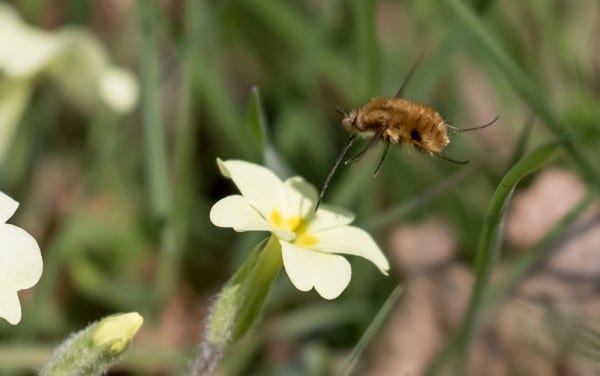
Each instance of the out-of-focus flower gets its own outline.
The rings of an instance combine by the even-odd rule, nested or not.
[[[247,162],[234,160],[226,161],[217,160],[221,173],[226,177],[231,178],[242,194],[229,196],[216,203],[211,209],[210,220],[219,227],[231,227],[237,231],[268,231],[278,238],[281,249],[284,268],[295,287],[302,291],[308,291],[314,288],[324,298],[333,299],[340,295],[349,283],[351,276],[350,262],[338,254],[356,255],[363,257],[375,264],[383,274],[387,275],[389,268],[387,259],[369,234],[360,228],[348,225],[355,219],[353,215],[344,210],[326,205],[321,205],[317,211],[314,210],[318,197],[316,189],[300,177],[295,177],[282,181],[269,170],[261,166]]]
[[[13,325],[17,324],[21,318],[21,308],[18,298],[17,291],[34,286],[40,279],[43,267],[40,249],[35,239],[24,230],[16,226],[4,223],[15,213],[18,203],[0,191],[0,316]]]
[[[37,80],[45,78],[52,80],[68,99],[84,112],[93,112],[100,108],[107,108],[116,113],[126,113],[132,110],[137,101],[138,93],[137,81],[130,72],[110,64],[106,51],[95,36],[85,29],[77,27],[67,27],[51,32],[29,26],[23,22],[15,10],[6,4],[0,3],[0,162],[4,158],[22,114],[26,107]]]

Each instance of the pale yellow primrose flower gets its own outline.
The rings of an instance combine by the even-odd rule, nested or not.
[[[217,202],[211,209],[210,218],[213,224],[220,227],[231,227],[236,231],[269,231],[278,238],[282,254],[284,268],[294,286],[302,291],[308,291],[314,288],[324,298],[333,299],[340,295],[350,282],[351,274],[350,263],[341,254],[361,256],[375,264],[383,274],[388,275],[389,264],[385,256],[368,233],[360,228],[348,225],[354,220],[354,215],[342,209],[322,204],[316,212],[314,210],[318,197],[317,191],[301,177],[293,177],[283,181],[269,170],[259,165],[237,160],[222,161],[218,159],[217,163],[223,175],[232,179],[242,194],[229,196]]]
[[[0,165],[7,156],[9,147],[16,133],[18,125],[39,80],[48,79],[55,83],[57,88],[76,106],[82,111],[92,113],[98,109],[107,108],[118,114],[124,114],[133,110],[138,100],[138,87],[136,79],[133,74],[110,63],[108,53],[96,36],[83,27],[67,26],[55,31],[48,31],[26,24],[13,7],[0,2]]]
[[[48,31],[30,26],[22,21],[17,12],[10,6],[0,3],[0,79],[9,81],[30,80],[41,74],[46,74],[58,84],[74,102],[85,110],[91,110],[100,100],[116,113],[126,113],[132,111],[138,99],[137,81],[132,73],[111,64],[106,50],[101,44],[98,38],[85,28],[71,26],[67,26],[55,31]]]
[[[24,230],[16,226],[4,223],[15,213],[18,203],[0,191],[0,317],[4,318],[11,324],[16,325],[21,319],[21,308],[16,291],[29,288],[36,284],[41,276],[43,267],[40,249],[35,239]]]

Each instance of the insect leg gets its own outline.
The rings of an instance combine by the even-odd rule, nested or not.
[[[477,130],[485,128],[492,125],[493,124],[499,119],[499,116],[496,116],[493,120],[483,125],[469,128],[463,128],[463,129],[452,126],[448,124],[445,124],[445,126],[455,131],[460,132],[465,132]]]
[[[356,163],[357,162],[364,157],[364,156],[368,150],[372,148],[376,143],[380,141],[384,131],[383,129],[379,131],[371,138],[371,139],[365,148],[355,155],[344,162],[345,165],[352,164]]]
[[[373,174],[373,177],[376,177],[380,170],[385,159],[390,145],[389,141],[385,141],[383,151],[377,166]]]
[[[436,153],[432,154],[437,157],[452,163],[459,164],[463,165],[468,163],[470,161],[466,160],[462,161],[452,159],[441,154]]]
[[[325,181],[321,189],[317,203],[315,207],[315,211],[317,210],[324,196],[326,190],[335,172],[339,166],[345,155],[352,145],[356,139],[356,135],[354,132],[350,137],[346,144],[343,148],[336,160]]]

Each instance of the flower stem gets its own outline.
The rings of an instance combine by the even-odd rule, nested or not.
[[[241,338],[248,330],[256,320],[263,308],[268,293],[283,264],[280,243],[274,235],[267,240],[258,244],[223,289],[213,306],[207,322],[206,335],[192,369],[191,375],[201,375],[210,374],[224,354],[228,344]]]

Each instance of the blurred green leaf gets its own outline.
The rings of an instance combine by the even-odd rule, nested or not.
[[[371,311],[365,300],[348,299],[329,302],[321,302],[304,306],[282,316],[270,324],[268,330],[272,335],[289,338],[298,338],[316,333],[327,329],[336,328],[349,323],[354,323],[366,320]]]
[[[249,141],[257,152],[257,155],[263,155],[267,141],[267,133],[266,122],[261,103],[259,87],[253,87],[250,97],[246,112],[245,121],[245,125],[246,129],[250,135]]]

